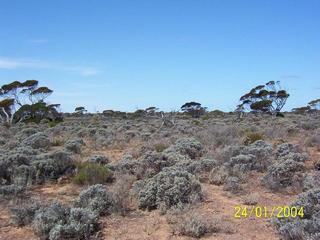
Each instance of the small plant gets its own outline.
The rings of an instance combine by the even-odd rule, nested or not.
[[[255,205],[258,203],[258,199],[259,195],[256,193],[251,193],[247,195],[242,198],[244,204],[249,205]]]
[[[49,121],[48,123],[48,127],[51,128],[55,127],[56,126],[63,121],[61,120],[56,120],[52,121]]]
[[[106,167],[99,164],[85,162],[87,163],[82,163],[77,165],[78,172],[73,178],[73,182],[80,185],[90,185],[109,182],[113,180],[113,175],[111,171]]]
[[[209,120],[210,119],[210,115],[208,114],[206,114],[202,116],[201,119],[204,120]]]
[[[154,145],[154,149],[158,152],[159,152],[159,153],[164,151],[168,146],[162,143],[158,143]]]
[[[53,145],[51,146],[63,146],[65,144],[65,140],[60,138],[55,138],[53,139],[51,144]]]
[[[174,226],[174,231],[182,235],[191,237],[196,238],[200,238],[206,235],[210,235],[210,234],[219,232],[229,234],[235,233],[233,227],[226,221],[223,218],[219,217],[210,218],[193,211],[190,212],[186,214],[179,215],[172,219]]]
[[[203,126],[203,124],[198,120],[192,120],[191,123],[192,124],[196,126]]]
[[[263,140],[264,139],[264,135],[260,133],[256,132],[252,132],[254,133],[248,133],[244,141],[244,145],[249,145],[259,140]]]
[[[135,177],[130,175],[124,175],[119,175],[116,177],[117,179],[113,189],[112,194],[114,200],[114,204],[113,208],[114,211],[120,213],[123,217],[129,209],[130,208],[131,200],[130,190],[134,181],[135,181]]]
[[[193,216],[189,215],[183,220],[178,224],[177,229],[178,227],[178,232],[182,235],[198,238],[202,237],[203,236],[208,233],[213,232],[213,230],[219,230],[214,228],[206,219],[204,219],[200,216]]]

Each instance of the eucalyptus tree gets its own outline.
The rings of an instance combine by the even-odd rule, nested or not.
[[[274,115],[280,112],[286,103],[287,100],[290,95],[287,91],[282,89],[279,81],[275,82],[276,81],[270,81],[264,85],[259,85],[253,88],[247,93],[243,95],[240,99],[240,103],[237,107],[236,111],[245,111],[247,110],[255,112],[265,112],[270,113]]]

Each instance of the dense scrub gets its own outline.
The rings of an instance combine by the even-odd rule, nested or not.
[[[287,219],[276,223],[277,228],[285,239],[314,238],[319,235],[317,217],[319,174],[320,165],[312,156],[312,151],[318,151],[319,116],[286,114],[285,118],[275,118],[249,114],[243,120],[234,115],[225,113],[223,116],[213,117],[209,115],[197,119],[197,124],[188,116],[178,114],[173,125],[163,125],[161,119],[142,116],[118,117],[107,117],[101,114],[84,114],[76,116],[65,116],[65,121],[53,126],[47,123],[33,124],[20,123],[10,128],[0,127],[0,196],[2,200],[25,199],[23,204],[12,206],[12,219],[17,226],[31,225],[37,235],[45,239],[86,239],[99,229],[99,218],[113,214],[120,214],[124,216],[131,211],[159,211],[164,215],[179,209],[185,211],[201,205],[206,198],[203,185],[218,185],[231,196],[238,195],[248,204],[257,204],[257,198],[246,190],[248,182],[254,176],[258,186],[275,194],[282,192],[290,194],[301,194],[295,204],[301,204],[308,210],[305,218]],[[33,187],[51,182],[59,183],[64,179],[69,183],[77,183],[83,190],[72,202],[65,204],[58,201],[42,202],[27,198]],[[174,224],[177,234],[195,237],[199,237],[226,230],[216,222],[209,221],[200,217],[193,217],[189,217]],[[115,152],[122,153],[118,155],[108,154]]]

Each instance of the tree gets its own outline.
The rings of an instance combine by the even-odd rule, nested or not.
[[[145,114],[149,116],[154,116],[157,112],[159,109],[155,107],[149,107],[145,109]]]
[[[13,118],[13,111],[14,103],[14,99],[10,98],[3,99],[5,100],[0,101],[0,122],[5,123],[11,123]]]
[[[88,111],[84,108],[86,107],[79,106],[81,107],[76,107],[75,109],[75,113],[78,114],[82,115],[83,114]]]
[[[188,102],[181,106],[181,110],[189,114],[194,118],[198,118],[199,117],[205,113],[207,108],[206,107],[202,107],[200,103],[194,102]]]
[[[320,99],[316,99],[311,101],[308,103],[308,105],[310,108],[311,109],[316,110],[320,110]]]
[[[320,110],[320,99],[316,99],[311,101],[310,101],[307,106],[300,107],[296,108],[294,108],[291,110],[295,113],[303,114],[304,113],[315,113]]]
[[[307,107],[300,107],[294,108],[293,107],[292,112],[299,114],[303,114],[309,112],[311,110],[310,106],[305,106]]]
[[[3,85],[0,89],[0,97],[4,99],[0,101],[0,122],[10,124],[14,122],[24,121],[28,120],[38,122],[45,118],[53,120],[60,119],[62,118],[61,114],[57,110],[59,106],[58,104],[48,104],[44,101],[47,97],[51,95],[53,91],[46,87],[38,87],[38,80],[27,80],[24,82],[15,81],[11,83]]]
[[[288,94],[286,90],[281,89],[280,82],[271,81],[263,85],[259,85],[255,87],[248,92],[240,98],[240,104],[238,105],[236,110],[237,112],[241,111],[250,110],[254,112],[266,112],[275,115],[279,113],[286,103],[287,100],[290,95]]]

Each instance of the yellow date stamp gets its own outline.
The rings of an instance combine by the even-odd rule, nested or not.
[[[304,216],[304,208],[302,207],[288,206],[275,206],[271,207],[263,206],[240,206],[240,205],[234,207],[234,217],[239,219],[244,218],[275,218],[273,217],[280,218],[294,218],[298,217],[303,218]]]

